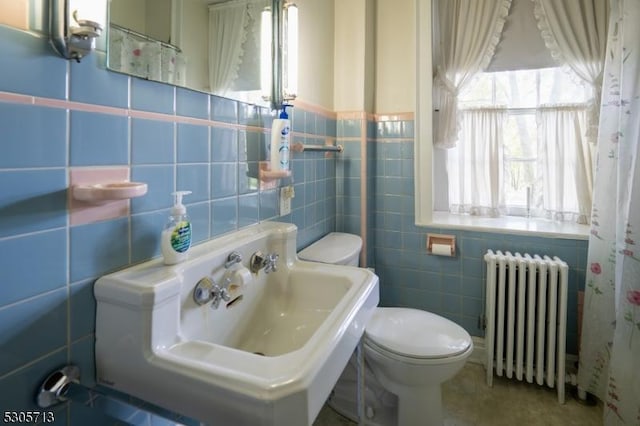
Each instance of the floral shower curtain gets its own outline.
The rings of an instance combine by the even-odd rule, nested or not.
[[[611,9],[601,108],[597,166],[595,178],[591,234],[589,244],[588,264],[578,382],[580,388],[598,396],[605,404],[604,425],[640,425],[640,247],[640,166],[638,160],[640,145],[640,29],[640,0],[611,0]]]
[[[147,37],[127,29],[111,24],[110,28],[108,56],[110,68],[147,79],[180,85],[186,85],[186,60],[184,54],[178,48]]]

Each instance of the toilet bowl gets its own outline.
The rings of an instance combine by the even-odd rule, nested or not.
[[[473,350],[472,338],[462,327],[447,319],[432,313],[413,308],[378,307],[365,327],[364,341],[365,373],[365,415],[364,424],[372,426],[429,426],[442,425],[441,384],[455,375],[463,366]],[[298,257],[302,260],[357,266],[362,244],[360,236],[333,232],[298,253]],[[338,381],[329,400],[329,405],[343,415],[357,421],[356,361],[352,358]]]

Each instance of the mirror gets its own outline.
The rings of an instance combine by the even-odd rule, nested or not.
[[[312,105],[331,111],[334,107],[334,55],[335,5],[333,1],[304,0],[294,0],[299,9],[299,43],[297,67],[299,76],[296,100],[308,105]],[[0,0],[0,24],[22,31],[31,32],[39,36],[48,37],[48,14],[49,0]],[[205,44],[207,37],[203,33],[202,37],[189,40],[184,35],[179,42],[180,31],[176,23],[176,29],[171,28],[173,35],[166,39],[181,48],[187,58],[187,70],[189,70],[189,52],[196,52],[195,61],[203,59],[206,52]],[[176,15],[175,22],[188,22],[189,7],[180,7],[186,0],[145,0],[159,10],[163,9],[160,3],[171,4],[171,19],[174,19],[174,11],[182,12],[182,17]],[[107,51],[107,39],[110,32],[106,28],[102,36],[96,40],[96,50]],[[240,98],[238,92],[226,96],[263,106],[267,106],[261,95],[252,100]],[[110,10],[111,1],[121,1],[144,4],[143,0],[99,0]],[[190,86],[187,80],[186,87],[209,93],[208,86]],[[208,17],[208,9],[192,18],[206,21]],[[207,4],[207,0],[187,0],[189,4],[202,5]],[[208,65],[201,61],[201,73],[207,73]],[[283,0],[271,0],[272,4],[282,7]]]
[[[272,0],[109,0],[108,61],[107,67],[111,70],[147,79],[171,84],[264,106],[269,105],[263,98],[261,86],[261,23],[263,11],[272,10]],[[281,1],[274,0],[273,4],[277,6]],[[267,47],[270,54],[270,42]]]

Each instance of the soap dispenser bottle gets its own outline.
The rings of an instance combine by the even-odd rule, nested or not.
[[[270,165],[271,171],[285,171],[289,170],[290,124],[286,108],[293,106],[288,104],[283,104],[281,113],[279,114],[279,118],[273,120],[271,136],[270,155]]]
[[[178,191],[171,193],[174,197],[174,204],[170,211],[170,217],[161,234],[161,251],[166,265],[171,265],[179,263],[187,259],[188,255],[188,251],[191,245],[192,229],[191,224],[184,205],[182,203],[182,197],[191,193],[191,191]]]

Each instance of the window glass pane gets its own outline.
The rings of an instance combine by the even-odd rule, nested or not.
[[[586,103],[592,97],[591,88],[581,83],[579,78],[568,69],[557,67],[534,70],[522,70],[480,74],[460,93],[459,104],[460,109],[479,106],[507,106],[508,116],[502,132],[502,180],[504,199],[508,214],[526,214],[527,190],[534,194],[536,181],[538,177],[536,109],[541,105],[575,104]]]
[[[540,74],[540,104],[556,104],[583,103],[588,101],[591,96],[591,90],[587,85],[580,83],[580,79],[569,70],[558,68],[548,68],[539,70]]]
[[[535,182],[536,172],[537,138],[537,131],[534,113],[527,114],[510,114],[505,125],[504,140],[504,161],[505,204],[510,207],[526,207],[527,186],[532,188]]]
[[[533,108],[537,106],[536,79],[537,70],[523,70],[519,71],[514,71],[495,73],[496,83],[496,100],[498,104],[508,105],[511,108]]]
[[[506,159],[510,159],[514,158],[521,159],[535,159],[537,154],[537,130],[534,112],[526,114],[511,114],[508,116],[504,131],[504,155]]]
[[[507,207],[526,207],[527,187],[533,189],[535,173],[536,173],[536,161],[504,161],[504,168],[505,196],[505,203]]]
[[[482,73],[475,76],[472,80],[459,95],[459,108],[493,105],[493,90],[492,75],[488,73]]]

